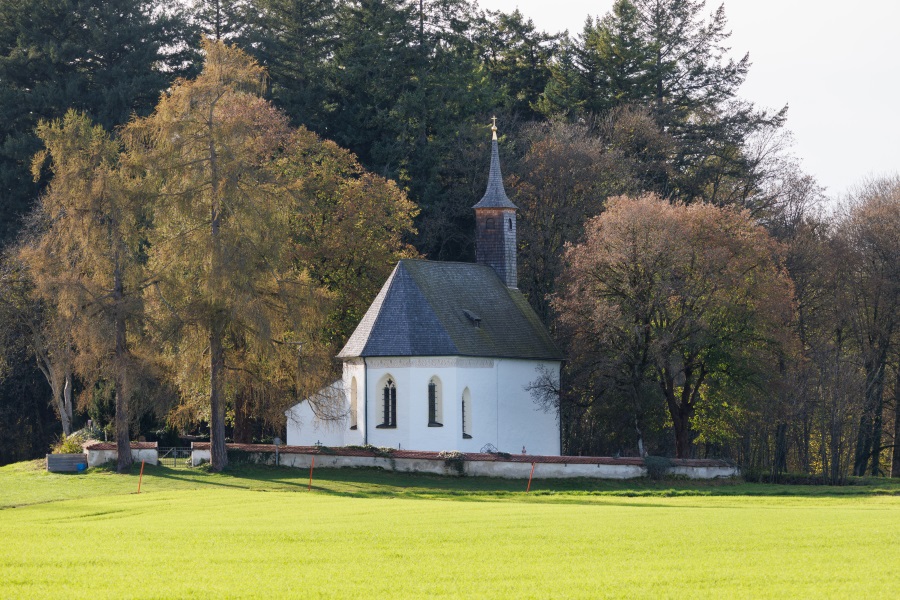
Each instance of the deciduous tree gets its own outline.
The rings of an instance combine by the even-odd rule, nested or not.
[[[790,322],[792,302],[790,282],[778,262],[775,244],[763,229],[753,223],[746,214],[705,204],[683,206],[648,196],[636,199],[622,197],[609,201],[606,212],[587,222],[585,241],[568,249],[565,284],[554,304],[580,364],[570,367],[590,372],[579,391],[599,394],[611,387],[625,388],[636,401],[643,397],[643,382],[655,383],[672,420],[677,457],[691,456],[692,422],[703,404],[714,401],[715,380],[747,384],[771,362],[759,360],[778,347],[780,334]]]

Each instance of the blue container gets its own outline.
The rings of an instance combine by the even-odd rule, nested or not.
[[[77,465],[77,471],[80,473],[86,471],[87,467],[87,464],[81,463]]]

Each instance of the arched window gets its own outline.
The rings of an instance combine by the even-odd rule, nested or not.
[[[492,218],[487,218],[485,224],[485,228],[488,229],[495,229],[495,220]],[[502,224],[501,227],[502,229]]]
[[[351,378],[350,397],[350,430],[357,430],[358,420],[358,411],[357,388],[357,381],[355,377]]]
[[[436,377],[432,377],[428,384],[428,427],[442,427],[442,398],[440,380]]]
[[[472,439],[472,418],[471,395],[467,387],[463,392],[461,406],[462,428],[462,435],[463,439]]]
[[[395,382],[389,377],[386,381],[382,391],[383,401],[383,418],[382,423],[376,426],[376,428],[396,428],[396,394],[397,392]]]

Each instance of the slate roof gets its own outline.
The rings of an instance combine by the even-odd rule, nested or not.
[[[536,314],[519,290],[507,288],[491,267],[469,263],[440,262],[408,259],[399,262],[338,357],[343,358],[383,356],[463,356],[493,358],[516,358],[561,361],[563,357]]]
[[[516,205],[512,203],[506,194],[503,184],[499,161],[498,143],[496,137],[492,142],[492,149],[490,169],[486,192],[484,196],[473,208],[477,209],[482,208],[508,208],[517,209]]]

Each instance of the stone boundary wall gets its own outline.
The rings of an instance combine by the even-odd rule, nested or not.
[[[398,472],[497,477],[521,479],[528,478],[534,462],[534,477],[538,479],[584,477],[604,479],[627,479],[647,476],[647,471],[642,458],[581,457],[463,453],[456,453],[451,459],[434,452],[365,450],[367,449],[278,446],[278,465],[309,470],[315,457],[315,467],[332,468],[348,468],[375,467]],[[691,479],[709,479],[733,477],[739,474],[739,470],[725,461],[711,460],[687,460],[671,459],[666,474],[686,476]],[[242,462],[275,465],[275,446],[258,444],[226,444],[228,454]],[[192,444],[192,465],[197,466],[210,460],[209,443],[196,443]],[[235,453],[240,453],[240,458],[235,457]]]
[[[93,467],[101,465],[111,461],[117,461],[118,455],[116,444],[110,442],[88,441],[83,446],[84,451],[87,456],[87,463],[89,467]],[[142,461],[154,465],[158,465],[158,444],[155,442],[132,442],[130,446],[133,461],[138,463]]]

